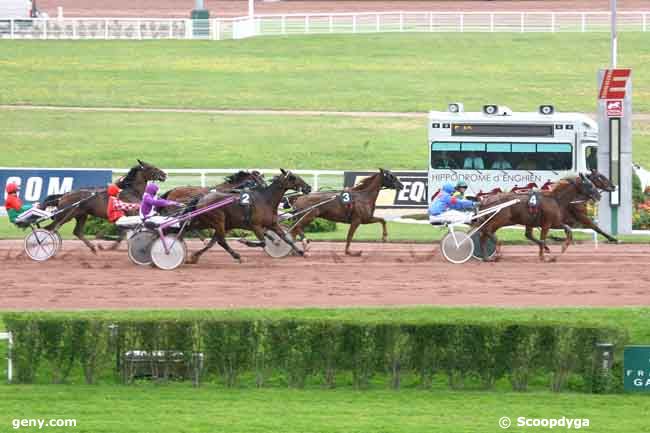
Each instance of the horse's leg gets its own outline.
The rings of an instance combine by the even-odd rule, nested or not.
[[[276,223],[275,225],[270,228],[287,243],[288,243],[297,254],[301,256],[304,256],[304,252],[296,247],[295,243],[293,241],[287,232],[284,231],[280,225]]]
[[[316,208],[302,217],[295,225],[290,231],[291,235],[296,239],[300,237],[303,247],[303,251],[307,251],[309,244],[310,240],[306,236],[303,228],[316,218],[318,214],[317,215]]]
[[[541,261],[544,261],[544,252],[546,249],[546,240],[548,233],[550,229],[550,225],[546,224],[541,226],[541,231],[540,236],[541,244],[539,248],[539,257]]]
[[[563,228],[565,232],[566,236],[566,239],[562,247],[562,248],[561,252],[564,253],[572,242],[573,240],[571,227],[565,224],[563,224]]]
[[[533,228],[532,226],[526,226],[525,231],[525,237],[536,244],[539,247],[543,247],[545,251],[545,252],[550,253],[550,249],[543,243],[539,240],[534,237]]]
[[[84,229],[85,223],[87,219],[88,214],[83,214],[75,217],[76,221],[75,227],[72,233],[79,239],[95,254],[97,254],[97,250],[96,246],[86,239],[84,235]]]
[[[198,261],[201,255],[211,248],[212,248],[214,244],[218,241],[216,231],[215,233],[207,244],[201,249],[195,252],[191,255],[187,261],[188,264],[196,264]]]
[[[356,219],[351,222],[347,236],[346,241],[346,243],[345,254],[348,255],[357,257],[362,255],[362,251],[354,252],[352,252],[349,250],[351,242],[355,232],[359,226],[361,222],[357,219]]]
[[[219,245],[230,254],[233,258],[234,259],[240,263],[241,263],[241,256],[230,247],[225,238],[225,233],[220,233],[220,231],[219,230],[215,230],[215,236]]]
[[[593,230],[605,237],[608,241],[614,243],[619,243],[618,239],[605,232],[596,224],[586,214],[582,213],[576,213],[575,218],[585,227]]]
[[[382,242],[387,242],[388,233],[387,232],[387,226],[386,221],[382,218],[374,216],[370,218],[366,224],[377,223],[381,223],[382,225]]]
[[[126,232],[127,231],[118,229],[118,238],[109,248],[110,251],[117,250],[122,241],[126,238]]]

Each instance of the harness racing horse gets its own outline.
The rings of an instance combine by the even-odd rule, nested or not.
[[[213,190],[224,192],[234,189],[245,187],[253,187],[257,185],[265,185],[264,175],[257,171],[248,172],[250,171],[241,170],[240,171],[224,178],[225,182],[214,186],[212,188],[193,186],[183,186],[174,188],[161,195],[161,198],[182,203],[186,203],[198,197],[206,194]]]
[[[290,232],[295,239],[298,234],[303,240],[303,244],[306,245],[304,227],[317,217],[337,222],[350,224],[346,240],[345,255],[360,256],[362,252],[350,252],[350,244],[359,225],[364,224],[380,223],[382,227],[382,241],[386,242],[388,234],[385,219],[374,216],[376,201],[381,189],[386,188],[400,190],[404,187],[399,180],[391,171],[379,168],[379,172],[363,180],[357,185],[349,189],[335,192],[340,198],[332,201],[333,192],[316,192],[290,199],[295,212],[313,207],[311,211],[307,212],[296,224]]]
[[[571,228],[565,221],[568,209],[578,197],[587,197],[588,199],[599,200],[600,194],[591,181],[582,174],[576,177],[567,177],[556,183],[550,191],[540,191],[529,196],[518,193],[503,193],[485,199],[481,202],[480,209],[488,208],[513,199],[519,199],[520,202],[503,209],[483,225],[480,231],[480,237],[481,253],[484,261],[489,261],[487,253],[487,242],[488,238],[499,244],[494,233],[500,228],[517,224],[526,226],[526,237],[538,245],[540,260],[544,261],[544,252],[548,250],[546,243],[547,232],[552,228],[563,228],[567,237],[562,248],[562,254],[566,251],[572,240]],[[540,241],[536,239],[531,235],[534,227],[541,227]],[[531,200],[527,197],[535,197],[535,204],[531,207]]]
[[[54,217],[52,223],[44,229],[54,231],[74,218],[76,222],[73,232],[93,253],[97,253],[96,246],[86,239],[84,235],[84,227],[89,214],[102,219],[107,219],[108,196],[106,187],[91,189],[81,189],[62,194],[47,196],[43,203],[43,207],[55,206],[60,209],[84,199],[88,198],[79,205]],[[144,191],[148,181],[165,181],[167,177],[165,172],[138,159],[138,164],[130,169],[127,175],[122,178],[115,184],[122,189],[119,195],[120,200],[132,203],[140,203]],[[112,247],[116,249],[123,238],[124,234],[120,232],[120,237]],[[90,198],[94,193],[94,197]]]
[[[274,178],[269,186],[257,186],[239,193],[217,192],[211,192],[202,197],[195,199],[195,203],[188,204],[188,210],[201,208],[230,197],[239,197],[238,201],[230,205],[201,214],[193,220],[192,227],[198,229],[214,229],[214,234],[206,246],[192,255],[187,263],[197,263],[201,255],[217,243],[229,253],[235,260],[240,261],[240,255],[230,248],[225,238],[227,232],[235,228],[252,230],[259,241],[258,246],[264,247],[266,242],[264,233],[266,229],[270,229],[290,245],[297,254],[304,255],[297,247],[280,224],[277,212],[278,206],[287,190],[293,190],[308,194],[312,188],[299,176],[281,169],[282,174]]]

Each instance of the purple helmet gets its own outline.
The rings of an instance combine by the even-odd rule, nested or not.
[[[145,189],[145,192],[151,195],[155,195],[158,191],[159,189],[158,185],[152,182],[150,183],[148,183]]]

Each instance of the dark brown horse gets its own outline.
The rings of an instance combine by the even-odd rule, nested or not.
[[[257,186],[248,190],[244,190],[240,193],[211,192],[198,199],[196,205],[192,203],[187,207],[199,209],[229,197],[237,197],[238,201],[231,205],[213,210],[197,216],[192,223],[192,227],[198,229],[214,229],[214,234],[206,246],[192,255],[187,263],[196,263],[202,254],[211,248],[216,242],[236,260],[240,261],[240,255],[229,246],[225,239],[226,233],[235,228],[244,229],[253,231],[259,241],[258,246],[264,247],[266,242],[264,233],[267,229],[273,231],[290,244],[296,253],[303,255],[302,251],[298,249],[279,223],[277,211],[278,206],[286,191],[290,189],[308,194],[312,188],[303,179],[289,171],[281,170],[282,174],[274,178],[269,186]]]
[[[43,203],[44,207],[54,206],[60,209],[84,199],[87,199],[78,206],[69,209],[53,218],[53,222],[45,228],[49,230],[56,230],[74,218],[76,222],[73,232],[93,253],[97,252],[96,247],[84,237],[84,226],[89,215],[104,219],[107,219],[108,196],[105,187],[93,189],[82,189],[69,192],[64,194],[48,196]],[[122,190],[119,195],[120,200],[132,203],[140,203],[147,181],[165,181],[167,176],[165,172],[149,164],[138,160],[138,165],[131,168],[127,175],[122,178],[116,183]],[[114,246],[117,247],[122,239],[122,235]]]
[[[305,240],[304,227],[317,217],[323,218],[332,221],[351,224],[347,235],[345,253],[347,255],[360,256],[362,252],[351,252],[349,248],[355,232],[360,224],[380,223],[382,227],[382,241],[386,242],[388,234],[385,219],[374,216],[376,201],[381,189],[386,188],[400,190],[404,187],[399,180],[391,171],[379,168],[379,172],[365,179],[352,188],[341,191],[331,192],[317,192],[291,199],[293,207],[296,212],[315,206],[311,211],[307,212],[297,223],[291,231],[292,237],[300,236],[304,243],[309,242]],[[324,205],[316,206],[317,204],[327,201]],[[333,196],[338,198],[332,200]]]
[[[206,194],[213,190],[224,192],[233,189],[245,187],[253,187],[259,185],[265,186],[264,175],[257,171],[246,171],[242,170],[224,178],[224,183],[218,184],[212,187],[184,186],[174,188],[161,195],[162,198],[182,203],[187,203],[190,201]]]
[[[593,230],[607,238],[611,242],[618,242],[618,240],[605,232],[597,226],[589,216],[587,208],[587,203],[595,199],[594,198],[580,195],[564,210],[563,219],[563,223],[573,228],[579,225]],[[586,176],[598,190],[610,192],[614,191],[615,187],[608,178],[593,168]],[[526,231],[531,234],[531,240],[539,245],[538,240],[533,237],[532,227]],[[566,238],[551,236],[552,240],[566,242]],[[545,251],[550,252],[549,246],[545,246]],[[564,227],[553,226],[552,229],[559,229]],[[600,199],[599,194],[596,200]]]
[[[499,228],[512,225],[524,225],[526,229],[526,237],[538,245],[540,260],[544,260],[544,252],[548,250],[546,243],[548,232],[551,228],[563,228],[567,237],[562,248],[562,254],[566,251],[572,240],[571,227],[565,223],[565,218],[572,203],[579,197],[587,197],[598,201],[600,195],[590,180],[582,174],[576,177],[571,176],[561,180],[549,191],[540,191],[536,196],[538,201],[535,206],[531,206],[528,195],[517,193],[503,193],[484,199],[481,203],[480,209],[485,209],[513,199],[520,199],[519,203],[503,209],[486,222],[480,230],[480,240],[483,259],[487,261],[487,238],[497,241],[494,234]],[[540,240],[535,239],[532,235],[532,227],[541,227]],[[477,221],[477,224],[481,224],[485,221]]]

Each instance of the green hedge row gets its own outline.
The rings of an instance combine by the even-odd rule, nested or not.
[[[525,391],[532,380],[542,378],[554,392],[566,389],[569,380],[578,380],[581,390],[588,392],[610,391],[619,387],[618,380],[603,376],[596,358],[595,343],[606,341],[622,348],[627,338],[625,333],[616,329],[548,324],[463,324],[435,323],[418,325],[372,324],[326,321],[260,320],[124,321],[114,322],[91,319],[47,319],[14,312],[3,317],[7,328],[14,333],[15,346],[12,354],[18,382],[29,383],[44,379],[56,383],[75,381],[70,375],[82,376],[86,383],[96,383],[99,377],[120,377],[116,370],[127,350],[158,351],[181,351],[189,361],[193,353],[205,354],[201,380],[217,380],[228,386],[239,385],[242,377],[252,378],[257,386],[266,386],[270,377],[280,374],[289,387],[302,387],[315,381],[327,387],[334,387],[340,375],[347,375],[356,388],[365,388],[375,376],[384,376],[393,388],[399,388],[404,377],[415,377],[421,386],[430,387],[434,377],[445,376],[450,388],[462,388],[466,382],[479,383],[486,389],[492,388],[497,380],[509,380],[514,390]]]

